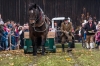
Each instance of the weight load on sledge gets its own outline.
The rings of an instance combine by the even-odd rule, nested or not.
[[[55,39],[55,32],[48,32],[47,39],[45,45],[45,50],[48,51],[52,52],[56,52]],[[24,51],[25,55],[27,53],[33,52],[32,42],[30,38],[29,40],[29,32],[24,32]]]

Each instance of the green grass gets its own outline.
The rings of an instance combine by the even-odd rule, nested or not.
[[[33,59],[21,56],[14,56],[10,57],[1,58],[2,60],[1,62],[0,60],[0,65],[3,66],[14,66],[12,65],[17,66],[22,66],[27,65],[31,62],[33,62],[31,60]],[[26,60],[26,58],[27,58],[27,59]],[[26,63],[27,62],[29,63]]]
[[[38,62],[37,66],[63,66],[61,65],[66,66],[71,66],[75,64],[75,62],[70,56],[69,57],[67,53],[57,53],[53,54],[49,54],[46,56],[42,56],[38,61]]]
[[[100,60],[99,62],[100,58],[100,50],[94,49],[91,50],[87,49],[82,49],[78,48],[73,50],[74,55],[79,62],[84,66],[100,66]]]
[[[83,65],[84,66],[100,66],[100,60],[99,62],[100,58],[99,60],[100,56],[100,51],[96,50],[95,49],[91,51],[83,48],[82,49],[81,44],[76,44],[75,47],[72,52],[75,58],[74,60],[71,56],[69,56],[67,52],[62,52],[61,47],[60,49],[61,45],[62,44],[57,44],[57,52],[55,53],[50,53],[48,52],[45,56],[41,56],[39,53],[38,55],[34,57],[34,56],[31,55],[33,54],[24,54],[23,50],[7,51],[0,52],[0,66],[31,66],[29,65],[34,66],[75,66],[75,64],[79,64],[78,63]],[[66,46],[67,47],[67,43]],[[67,48],[65,49],[67,50]]]
[[[1,52],[0,55],[0,66],[25,66],[32,62],[33,59],[32,56],[23,54],[21,50],[17,52],[21,52],[20,53],[16,53],[16,51],[11,51],[9,52],[10,51]]]

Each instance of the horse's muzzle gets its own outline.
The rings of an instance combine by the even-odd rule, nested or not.
[[[30,24],[34,24],[35,22],[35,20],[30,20]]]

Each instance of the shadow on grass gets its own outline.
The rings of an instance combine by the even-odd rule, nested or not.
[[[75,43],[75,48],[82,48],[82,43]],[[62,48],[61,44],[59,43],[60,44],[55,44],[56,46],[56,48]],[[68,46],[67,42],[65,45],[65,48],[69,47]]]

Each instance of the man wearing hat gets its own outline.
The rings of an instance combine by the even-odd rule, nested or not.
[[[68,44],[68,51],[69,49],[72,50],[71,47],[73,34],[72,36],[72,23],[68,21],[70,20],[66,18],[65,20],[64,18],[64,22],[61,23],[61,28],[62,34],[61,35],[62,41],[61,39],[62,47],[62,51],[66,51],[64,49],[64,44],[67,40]]]
[[[94,37],[96,30],[96,25],[92,22],[92,18],[90,17],[88,20],[88,24],[87,22],[84,28],[86,31],[86,45],[88,49],[93,49],[94,47]]]

